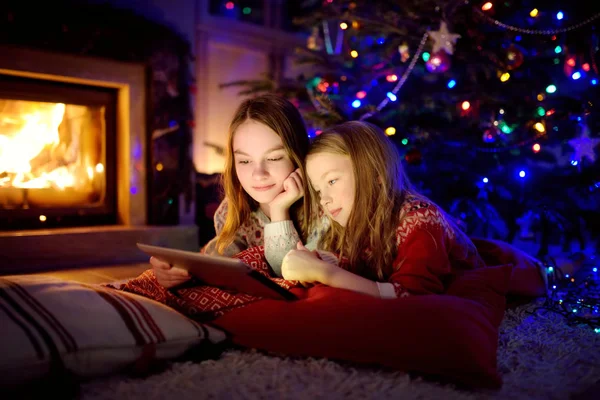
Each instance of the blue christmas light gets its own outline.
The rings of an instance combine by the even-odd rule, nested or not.
[[[482,181],[484,182],[482,183],[488,183],[489,181],[490,180],[486,177],[484,177]]]
[[[450,90],[451,89],[456,86],[456,81],[453,79],[452,78],[449,82],[448,80],[447,86]]]
[[[524,178],[526,176],[526,172],[523,170],[522,169],[519,173],[519,177]]]
[[[387,96],[391,101],[395,101],[397,100],[397,96],[393,93],[388,91]]]
[[[593,85],[597,85],[597,78],[596,80],[595,78],[591,80],[591,84]]]
[[[578,71],[575,72],[571,75],[573,76],[571,76],[573,80],[579,80],[577,79],[581,78],[581,73]]]
[[[598,269],[595,267],[591,270],[594,272],[597,272]]]
[[[562,47],[560,46],[556,46],[554,50],[556,54],[557,53],[558,54],[562,52]]]
[[[357,108],[359,108],[361,105],[361,101],[357,99],[352,102],[352,107]]]
[[[576,166],[578,165],[578,161],[576,160],[572,160],[571,163],[571,165]]]
[[[557,20],[561,20],[565,17],[564,16],[563,12],[559,11],[556,15]]]

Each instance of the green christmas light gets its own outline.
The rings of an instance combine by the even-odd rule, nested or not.
[[[536,111],[538,116],[544,116],[546,112],[544,108],[542,107],[538,107]]]
[[[502,121],[501,120],[498,124],[499,129],[505,134],[511,134],[513,130],[506,122]]]

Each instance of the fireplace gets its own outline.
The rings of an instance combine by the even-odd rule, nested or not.
[[[155,227],[149,223],[149,171],[152,166],[148,146],[151,136],[148,130],[148,72],[145,64],[43,51],[20,47],[0,46],[0,191],[0,274],[147,261],[148,257],[135,247],[136,242],[188,249],[198,249],[197,228],[193,223]],[[193,221],[185,212],[181,206],[180,214]]]
[[[75,226],[110,225],[116,223],[115,159],[116,113],[117,94],[114,89],[27,78],[0,74],[0,226],[2,230],[32,229]]]

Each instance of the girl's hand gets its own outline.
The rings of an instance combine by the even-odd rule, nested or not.
[[[290,219],[289,214],[289,208],[298,200],[304,196],[303,179],[298,168],[296,169],[283,181],[283,191],[276,196],[269,204],[271,219],[272,222]]]
[[[299,281],[303,284],[316,282],[327,283],[331,269],[336,267],[320,259],[316,251],[310,251],[299,241],[296,250],[290,250],[283,259],[282,266],[282,275],[285,280],[295,280]]]
[[[186,270],[173,266],[155,257],[150,257],[150,263],[152,266],[153,271],[157,280],[160,285],[167,289],[174,287],[183,283],[187,281],[191,278],[189,274]]]

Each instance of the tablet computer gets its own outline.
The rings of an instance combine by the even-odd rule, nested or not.
[[[184,269],[207,285],[267,298],[282,300],[296,300],[297,298],[293,293],[277,284],[252,268],[241,260],[222,256],[216,256],[181,250],[150,245],[141,243],[137,243],[138,248],[144,252],[163,261],[178,267]]]

